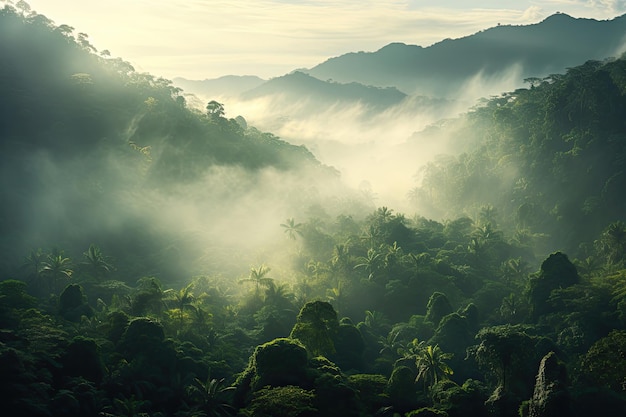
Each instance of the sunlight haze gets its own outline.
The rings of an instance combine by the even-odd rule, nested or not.
[[[75,28],[76,33],[85,32],[97,50],[109,50],[114,57],[120,57],[130,62],[137,70],[168,78],[183,77],[190,79],[214,78],[225,75],[256,75],[265,79],[282,75],[298,68],[310,68],[334,56],[357,51],[374,51],[394,41],[426,47],[443,39],[463,37],[498,24],[534,24],[558,11],[577,17],[609,19],[625,13],[626,2],[605,0],[580,1],[568,0],[538,1],[383,1],[316,1],[246,0],[234,2],[223,1],[139,0],[82,1],[68,0],[30,0],[29,5],[37,12],[45,15],[58,25],[67,24]]]

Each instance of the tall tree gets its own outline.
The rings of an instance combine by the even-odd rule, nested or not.
[[[296,240],[296,236],[303,236],[302,227],[302,223],[296,223],[294,218],[288,218],[285,223],[281,223],[280,226],[285,229],[284,231],[291,240]]]
[[[63,255],[62,251],[56,251],[49,255],[44,263],[41,273],[42,275],[48,277],[50,289],[55,294],[58,290],[58,283],[64,281],[68,283],[73,274],[72,264],[71,259]]]
[[[267,287],[273,282],[273,278],[267,277],[267,275],[271,269],[264,265],[262,265],[257,268],[252,267],[248,277],[244,278],[239,281],[241,283],[246,283],[248,282],[254,284],[255,290],[255,295],[260,296],[260,286]]]
[[[424,385],[424,389],[429,388],[440,381],[447,378],[454,373],[446,361],[452,358],[453,355],[449,353],[444,353],[438,345],[428,345],[420,349],[416,354],[416,364],[418,372],[416,382],[422,381]]]

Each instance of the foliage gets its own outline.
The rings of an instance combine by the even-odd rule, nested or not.
[[[531,399],[539,381],[548,381],[544,357],[555,351],[573,380],[566,390],[578,415],[593,414],[600,403],[612,410],[624,410],[624,327],[626,320],[624,160],[625,59],[592,62],[532,82],[530,87],[493,97],[463,116],[427,128],[424,135],[453,129],[458,155],[442,155],[421,168],[421,183],[411,195],[429,206],[410,216],[345,195],[329,198],[318,177],[338,179],[336,171],[321,165],[307,149],[251,127],[242,118],[228,119],[223,104],[213,101],[199,111],[187,105],[185,95],[168,80],[137,72],[129,63],[94,49],[87,36],[35,13],[24,1],[0,9],[0,94],[0,167],[4,204],[0,208],[0,399],[8,415],[49,417],[59,415],[289,416],[424,415],[514,415],[522,401],[527,412],[550,396],[545,383],[538,384],[545,396]],[[269,209],[280,216],[263,250],[250,250],[249,241],[265,240],[242,227],[239,234],[217,227],[218,234],[236,242],[231,246],[198,238],[205,231],[186,229],[196,216],[203,225],[219,224],[221,212],[195,210],[195,201],[223,202],[229,212],[269,210],[258,198],[268,183],[279,184],[285,173],[311,181],[306,187],[285,184],[290,211],[278,203]],[[246,200],[230,199],[233,183],[222,183],[218,193],[205,185],[222,171],[245,173],[247,180],[235,186],[258,192]],[[166,205],[177,213],[175,227],[154,215]],[[237,282],[250,284],[250,291],[242,291]]]
[[[313,356],[334,354],[336,352],[334,344],[334,339],[339,328],[339,324],[336,313],[331,304],[327,302],[319,301],[314,301],[306,304],[302,307],[291,332],[290,337],[298,340],[307,347],[307,351]]]
[[[597,341],[582,358],[580,369],[581,375],[585,384],[589,384],[618,392],[622,392],[626,391],[626,360],[624,360],[626,353],[626,331],[620,330],[614,330],[607,336]]]
[[[318,415],[313,403],[315,396],[313,392],[298,387],[290,386],[285,387],[265,388],[257,392],[250,406],[244,412],[251,416],[268,417],[312,417]]]

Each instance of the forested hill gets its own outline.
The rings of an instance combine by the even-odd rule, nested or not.
[[[272,135],[247,126],[243,117],[227,118],[223,105],[212,101],[204,113],[187,107],[182,92],[168,80],[135,71],[130,63],[111,57],[107,51],[96,51],[84,33],[75,33],[69,25],[57,25],[41,14],[25,12],[7,6],[0,10],[0,148],[0,190],[6,203],[0,209],[1,246],[10,252],[21,246],[67,242],[76,239],[104,239],[111,233],[123,233],[124,238],[114,246],[130,245],[137,236],[128,231],[138,229],[147,234],[145,223],[162,225],[163,219],[157,221],[149,214],[165,210],[154,202],[155,194],[148,203],[145,192],[164,190],[177,193],[178,198],[213,199],[213,207],[234,197],[256,189],[260,194],[264,183],[261,173],[270,171],[299,178],[309,178],[307,184],[313,185],[311,178],[337,178],[336,171],[320,164],[305,147],[292,145]],[[280,181],[274,178],[273,192],[281,193]],[[206,217],[219,215],[204,207]]]
[[[626,220],[626,199],[623,192],[626,188],[626,58],[587,62],[583,65],[569,68],[565,74],[527,80],[529,88],[519,89],[491,99],[469,113],[465,117],[433,131],[440,134],[454,126],[456,134],[463,132],[457,143],[457,150],[464,147],[467,151],[457,156],[440,157],[422,169],[422,183],[411,193],[417,203],[430,205],[431,213],[446,217],[483,206],[490,206],[497,209],[500,225],[512,231],[518,230],[536,238],[534,245],[548,241],[575,254],[581,241],[591,242],[611,221]]]
[[[523,78],[561,72],[567,67],[578,65],[590,59],[603,59],[618,54],[623,45],[623,35],[626,28],[626,15],[607,21],[599,21],[592,19],[577,19],[564,14],[556,14],[537,24],[521,26],[501,25],[458,39],[447,39],[427,47],[397,43],[390,44],[375,52],[365,52],[351,53],[330,59],[312,68],[307,72],[320,79],[331,78],[339,82],[355,82],[383,87],[394,86],[406,93],[441,96],[458,95],[458,88],[478,75],[492,81],[511,76]]]
[[[317,164],[313,156],[300,148],[269,140],[267,135],[248,133],[238,122],[224,118],[224,108],[207,109],[207,114],[199,114],[187,108],[180,89],[173,87],[169,80],[154,77],[149,74],[136,72],[130,64],[118,58],[111,58],[106,50],[98,53],[89,43],[86,33],[74,34],[72,28],[66,25],[56,26],[44,16],[35,14],[24,17],[7,7],[0,13],[0,51],[3,57],[0,76],[2,100],[1,126],[4,146],[19,144],[21,148],[32,146],[43,147],[58,155],[91,151],[106,143],[112,146],[123,144],[129,150],[128,143],[133,142],[140,148],[151,147],[151,155],[154,160],[153,170],[162,169],[177,176],[194,176],[211,164],[238,164],[250,168],[274,165],[283,168],[305,164]],[[185,158],[192,163],[177,165],[178,161]]]

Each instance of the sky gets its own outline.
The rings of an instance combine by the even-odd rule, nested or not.
[[[544,1],[502,0],[471,1],[465,0],[304,0],[300,1],[270,0],[26,0],[33,10],[48,17],[57,25],[67,24],[88,35],[91,43],[99,50],[108,50],[113,57],[120,57],[133,65],[136,70],[171,79],[178,77],[198,80],[215,78],[226,75],[256,75],[265,79],[280,76],[299,68],[310,68],[332,57],[351,52],[374,51],[394,41],[426,47],[447,38],[459,38],[499,24],[523,25],[537,23],[558,11],[577,17],[610,19],[626,13],[626,0],[548,0]],[[0,0],[0,5],[8,1]]]

